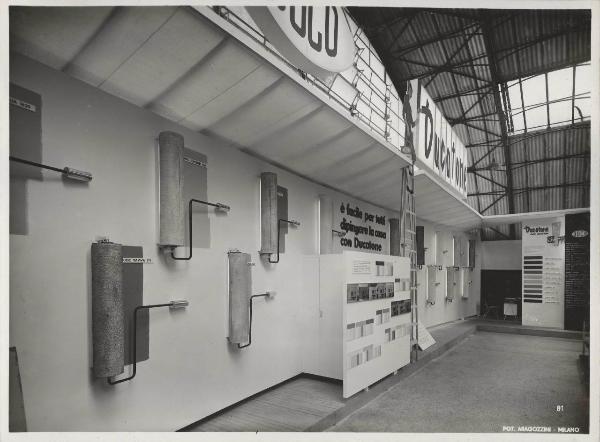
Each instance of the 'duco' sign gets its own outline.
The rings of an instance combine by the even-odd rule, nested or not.
[[[351,67],[356,51],[348,20],[342,8],[332,6],[322,7],[300,6],[279,6],[277,7],[247,7],[248,12],[264,33],[267,38],[277,49],[280,53],[296,66],[320,78],[325,79],[333,73],[341,72]]]

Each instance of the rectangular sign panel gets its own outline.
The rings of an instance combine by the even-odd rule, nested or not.
[[[410,103],[409,109],[404,111],[406,120],[408,111],[415,115],[411,116],[416,122],[412,135],[417,161],[417,166],[432,172],[446,183],[465,200],[467,196],[467,150],[450,125],[420,82],[411,81],[411,98],[405,101]]]
[[[566,215],[565,226],[565,310],[564,314],[565,322],[565,329],[581,331],[585,320],[589,323],[590,283],[590,213],[581,213],[580,214]]]
[[[528,326],[564,328],[564,263],[565,251],[564,236],[564,217],[523,221],[522,232],[522,324]]]

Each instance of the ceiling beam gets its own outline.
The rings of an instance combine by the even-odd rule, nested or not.
[[[498,89],[499,79],[496,56],[495,44],[491,32],[493,28],[493,21],[492,16],[483,11],[480,14],[484,41],[489,57],[491,79],[494,86],[493,91],[496,110],[500,121],[501,135],[501,139],[504,151],[505,162],[509,166],[506,168],[507,182],[506,191],[508,202],[509,213],[514,214],[514,208],[513,179],[511,168],[511,153],[509,148],[507,126],[505,115],[502,109],[501,99],[500,94]],[[516,237],[516,230],[514,225],[510,226],[510,235],[514,240]]]

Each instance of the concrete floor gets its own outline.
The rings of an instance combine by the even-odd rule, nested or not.
[[[568,339],[497,333],[477,332],[440,357],[432,361],[419,371],[404,379],[388,391],[353,413],[328,430],[348,432],[503,432],[503,426],[543,426],[550,426],[555,433],[558,426],[578,426],[581,432],[587,432],[587,395],[580,381],[577,361],[581,346],[579,342]],[[557,405],[563,405],[564,411],[556,412]]]

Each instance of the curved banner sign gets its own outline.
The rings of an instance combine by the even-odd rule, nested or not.
[[[322,79],[326,79],[334,73],[342,72],[352,66],[356,50],[351,29],[343,8],[331,6],[323,7],[299,6],[279,6],[277,7],[246,7],[249,14],[275,48],[295,66]]]

